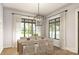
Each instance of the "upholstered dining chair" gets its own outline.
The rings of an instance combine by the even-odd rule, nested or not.
[[[34,55],[35,53],[34,49],[35,50],[34,46],[34,42],[33,41],[29,41],[25,43],[22,44],[24,45],[23,48],[23,55]]]
[[[54,53],[53,45],[53,41],[51,40],[45,40],[47,49],[46,54],[51,55]]]
[[[37,51],[39,55],[45,55],[46,53],[47,47],[46,49],[45,41],[43,40],[39,40],[39,47]]]

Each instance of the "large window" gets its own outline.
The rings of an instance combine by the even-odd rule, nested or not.
[[[35,35],[40,36],[41,35],[41,31],[38,29],[41,27],[37,26],[36,25],[36,21],[35,20],[23,19],[22,18],[21,25],[21,37],[30,37]]]
[[[60,18],[56,18],[49,21],[49,37],[55,39],[60,39]]]

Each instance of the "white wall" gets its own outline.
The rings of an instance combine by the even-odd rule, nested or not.
[[[0,6],[0,54],[3,49],[3,7],[1,3]]]
[[[4,48],[12,47],[13,34],[13,28],[12,23],[13,25],[12,19],[13,21],[12,14],[13,13],[19,13],[20,14],[33,16],[33,15],[28,13],[19,11],[14,9],[6,8],[5,7],[3,8],[4,14],[4,21],[3,22],[4,28],[3,32],[4,30],[4,41],[3,45],[4,43]]]
[[[65,27],[66,25],[65,30],[65,42],[66,42],[65,46],[66,44],[65,49],[71,50],[69,51],[76,52],[77,54],[78,50],[78,43],[77,45],[78,41],[77,35],[76,32],[77,32],[76,25],[77,27],[76,20],[78,20],[74,17],[76,17],[75,13],[75,9],[79,8],[79,4],[71,4],[71,5],[64,7],[55,11],[51,14],[46,17],[48,17],[58,13],[64,10],[68,10],[67,14],[66,14]],[[48,37],[48,30],[46,32]],[[48,23],[47,26],[48,28]],[[46,29],[48,29],[47,27]]]
[[[30,16],[34,16],[34,15],[27,12],[25,12],[13,9],[7,8],[4,7],[4,11],[3,9],[4,13],[4,19],[3,24],[4,22],[3,26],[4,24],[4,48],[12,47],[12,37],[13,39],[12,35],[13,37],[12,32],[13,31],[12,28],[13,30],[12,23],[13,23],[12,20],[12,13],[17,13]],[[43,34],[44,31],[43,31],[44,26],[42,26],[42,29],[43,33],[42,31],[42,36],[44,36],[44,32]]]
[[[41,34],[42,37],[46,37],[46,30],[45,32],[46,28],[46,17],[44,16],[42,23]]]

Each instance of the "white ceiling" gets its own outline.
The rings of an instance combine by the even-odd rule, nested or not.
[[[30,12],[28,13],[33,13],[37,14],[38,12],[38,4],[36,3],[3,3],[3,6],[6,7],[19,10],[21,11]],[[68,4],[66,3],[40,3],[39,6],[39,11],[40,15],[44,15],[44,16],[49,14],[54,11]]]

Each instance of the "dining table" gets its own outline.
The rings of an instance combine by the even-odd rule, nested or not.
[[[39,54],[39,53],[43,54],[41,53],[45,51],[45,55],[47,51],[51,49],[51,50],[53,50],[53,40],[49,39],[37,38],[39,39],[34,40],[36,39],[31,39],[33,40],[29,39],[31,40],[23,39],[21,39],[17,41],[17,52],[20,54],[18,55],[22,55],[27,53],[27,51],[31,50],[29,51],[34,52],[31,54]],[[32,48],[27,49],[27,48],[31,46]],[[25,46],[26,48],[26,49],[24,48]],[[48,49],[49,47],[50,49]],[[51,48],[52,46],[52,49]],[[51,52],[51,51],[50,50],[50,52]]]

